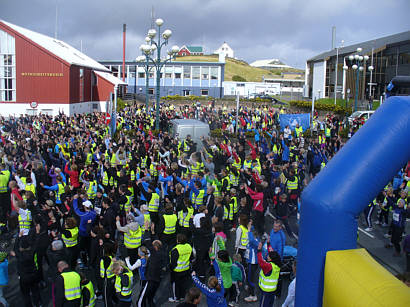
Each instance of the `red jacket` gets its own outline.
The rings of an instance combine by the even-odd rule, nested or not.
[[[69,170],[68,167],[68,162],[65,166],[64,172],[69,175],[70,183],[74,188],[76,188],[80,187],[79,179],[79,175],[78,171]]]
[[[254,201],[252,208],[253,210],[262,212],[264,211],[263,202],[263,196],[264,198],[263,192],[256,192],[251,189],[252,188],[247,187],[249,195]]]

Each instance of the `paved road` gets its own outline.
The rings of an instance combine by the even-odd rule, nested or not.
[[[383,237],[387,233],[388,229],[374,224],[374,230],[370,232],[363,231],[367,227],[364,223],[364,218],[362,215],[359,220],[359,236],[358,247],[365,247],[376,260],[393,274],[402,273],[405,267],[405,261],[404,256],[397,257],[393,257],[393,252],[392,247],[388,249],[384,247],[390,240]],[[10,262],[10,284],[5,290],[5,296],[11,306],[22,306],[22,301],[20,293],[16,271],[16,264],[13,258]],[[168,297],[171,297],[169,274],[166,274],[157,293],[156,301],[159,306],[171,307],[177,305],[174,303],[168,303]],[[50,287],[42,291],[43,306],[52,306],[50,300],[51,296]],[[285,279],[282,289],[282,296],[275,301],[275,306],[280,306],[286,296],[289,280]],[[256,303],[247,303],[242,300],[246,296],[243,290],[241,294],[240,306],[259,306],[258,302]],[[266,231],[269,232],[272,227],[273,218],[267,217],[266,224]],[[295,217],[291,217],[290,223],[293,230],[297,232],[297,222]],[[139,293],[139,284],[134,287],[134,301],[136,301]],[[296,246],[297,242],[287,237],[287,244]],[[199,306],[206,306],[205,297]],[[233,250],[232,243],[227,247],[231,251]],[[97,306],[103,306],[102,301],[98,301]],[[407,227],[406,232],[409,233],[410,229],[407,222]],[[372,217],[375,221],[376,214]]]

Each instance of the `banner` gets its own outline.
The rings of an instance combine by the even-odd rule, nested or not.
[[[297,124],[302,127],[304,131],[310,127],[310,115],[309,113],[306,113],[302,114],[280,114],[279,116],[279,120],[282,132],[286,126],[289,125],[289,128],[293,131]]]

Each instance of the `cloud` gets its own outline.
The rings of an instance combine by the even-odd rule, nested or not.
[[[70,1],[54,0],[1,0],[0,5],[0,18],[16,24],[50,36],[54,36],[56,4],[58,9],[58,37],[78,48],[81,40],[84,52],[97,60],[110,59],[122,60],[122,24],[127,23],[127,60],[132,60],[140,54],[138,48],[151,24],[151,10],[154,5],[155,16],[165,19],[163,29],[169,28],[174,32],[170,40],[171,45],[195,44],[204,46],[206,51],[211,52],[225,41],[234,49],[236,56],[249,62],[259,59],[278,58],[291,65],[303,68],[307,58],[330,49],[332,25],[337,27],[337,42],[345,40],[345,46],[351,44],[409,30],[410,22],[408,15],[410,8],[410,0],[391,0],[387,1],[375,0],[333,0],[328,1],[318,0],[178,0],[171,1],[159,0],[152,1],[108,0],[74,0]]]

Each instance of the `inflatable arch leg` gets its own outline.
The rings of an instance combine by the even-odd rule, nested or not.
[[[299,243],[298,250],[298,264],[296,290],[296,307],[322,307],[324,273],[324,264],[327,251],[336,250],[352,249],[356,248],[357,224],[356,218],[368,204],[397,172],[410,158],[410,97],[400,97],[396,96],[388,99],[328,164],[309,185],[302,194],[302,201]]]

